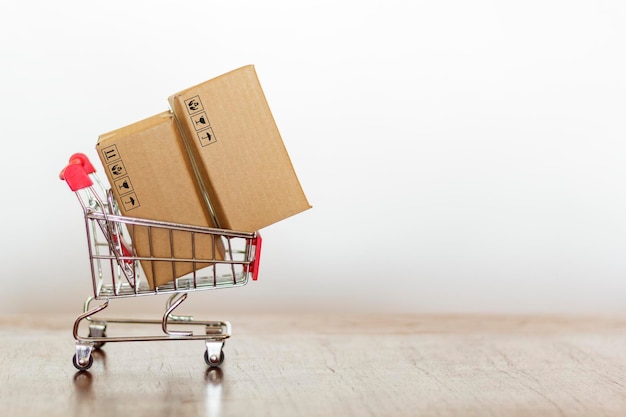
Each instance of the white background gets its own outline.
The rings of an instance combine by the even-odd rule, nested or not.
[[[78,312],[91,289],[82,211],[71,191],[57,176],[71,154],[83,151],[100,167],[94,148],[98,135],[168,109],[167,96],[241,66],[253,63],[312,209],[263,230],[264,246],[260,280],[238,289],[204,292],[191,297],[207,311],[325,311],[626,313],[626,82],[626,3],[620,0],[438,1],[170,1],[23,1],[0,4],[2,179],[2,229],[0,313]],[[162,302],[151,297],[122,308]]]

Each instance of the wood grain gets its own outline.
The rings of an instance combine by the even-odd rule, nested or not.
[[[70,362],[74,351],[71,329],[74,317],[1,316],[0,331],[3,352],[0,358],[0,415],[4,417],[21,416],[293,416],[585,416],[626,416],[626,318],[616,317],[459,316],[369,315],[238,314],[228,317],[233,326],[233,336],[225,345],[226,361],[219,370],[208,370],[203,360],[204,346],[202,341],[108,343],[95,356],[94,366],[87,372],[77,372]],[[119,332],[141,331],[129,325]]]

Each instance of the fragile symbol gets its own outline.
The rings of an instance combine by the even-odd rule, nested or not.
[[[120,179],[115,182],[115,185],[121,195],[126,194],[129,192],[133,191],[133,188],[129,178],[125,177]]]
[[[201,130],[209,126],[209,121],[207,116],[205,112],[203,112],[193,116],[192,117],[191,119],[194,125],[196,131]]]

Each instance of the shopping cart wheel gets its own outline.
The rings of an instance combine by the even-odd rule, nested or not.
[[[209,354],[208,350],[205,350],[204,357],[204,359],[207,365],[211,367],[218,367],[224,362],[225,356],[223,351],[220,351],[219,360],[217,356],[218,355],[213,355],[209,356]]]
[[[102,348],[106,343],[107,342],[98,342],[94,344],[94,349],[96,349],[97,350]]]
[[[92,355],[89,355],[87,362],[84,364],[79,363],[76,353],[73,357],[72,361],[75,368],[82,371],[82,370],[86,370],[90,368],[93,364],[94,359]]]
[[[106,325],[103,325],[99,324],[97,325],[90,325],[89,328],[88,336],[89,338],[100,337],[106,337]],[[103,347],[106,343],[107,342],[95,342],[93,346],[94,349],[99,349]]]

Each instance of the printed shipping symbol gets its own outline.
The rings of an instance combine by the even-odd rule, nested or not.
[[[187,108],[188,113],[191,114],[195,113],[199,111],[203,110],[203,106],[198,96],[195,96],[185,101],[185,104]]]
[[[129,177],[124,177],[114,182],[121,195],[126,194],[132,191],[133,191],[133,187],[130,181]]]
[[[203,112],[193,116],[191,119],[194,125],[196,131],[202,130],[208,126],[209,126],[209,121],[207,116],[205,112]]]
[[[126,195],[122,197],[122,202],[126,210],[129,211],[140,206],[136,196],[135,193],[131,193]]]
[[[108,166],[108,168],[110,172],[113,177],[122,177],[126,175],[126,171],[124,166],[122,162],[117,162]]]
[[[206,146],[210,144],[215,143],[217,140],[214,135],[211,128],[210,128],[198,133],[198,136],[201,146]]]

